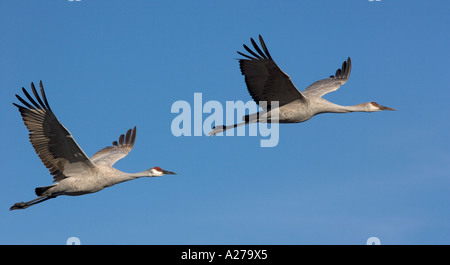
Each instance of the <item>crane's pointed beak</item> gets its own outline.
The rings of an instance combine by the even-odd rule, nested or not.
[[[162,174],[170,174],[177,175],[177,173],[165,170],[161,171],[164,173]]]
[[[380,109],[383,110],[387,110],[396,111],[396,109],[388,107],[382,106],[380,104]]]
[[[377,110],[387,110],[396,111],[396,109],[380,105],[378,103],[374,102],[370,102],[370,104],[371,104],[375,107],[379,109]]]

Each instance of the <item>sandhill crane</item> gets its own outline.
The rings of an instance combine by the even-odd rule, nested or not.
[[[78,145],[70,133],[58,120],[52,111],[47,101],[41,80],[40,84],[41,100],[33,83],[30,84],[37,103],[23,87],[22,90],[29,102],[16,95],[18,99],[24,106],[13,103],[19,110],[25,124],[29,131],[29,139],[41,160],[53,176],[55,184],[43,187],[37,187],[35,191],[37,198],[27,202],[20,202],[13,205],[9,210],[22,209],[61,195],[77,196],[96,192],[122,182],[142,177],[156,177],[175,173],[156,167],[137,173],[125,173],[112,167],[117,161],[123,158],[133,149],[136,135],[136,127],[129,129],[125,135],[120,135],[119,142],[114,141],[112,146],[105,147],[89,158]]]
[[[241,72],[245,77],[245,81],[248,91],[255,102],[263,108],[263,111],[243,116],[243,123],[226,126],[215,126],[209,134],[211,136],[223,131],[247,124],[259,122],[300,123],[308,120],[314,116],[321,113],[373,112],[384,110],[396,110],[373,102],[364,103],[351,106],[341,106],[328,101],[321,97],[330,92],[335,91],[348,80],[352,68],[350,56],[343,64],[341,68],[336,71],[335,75],[315,82],[301,92],[293,84],[289,76],[280,69],[272,58],[264,42],[263,38],[259,34],[259,38],[262,50],[258,46],[256,42],[251,38],[251,42],[256,52],[253,51],[244,44],[243,46],[252,56],[239,52],[238,53],[247,59],[240,59],[239,62]],[[270,117],[272,113],[271,104],[274,101],[278,101],[278,119]]]

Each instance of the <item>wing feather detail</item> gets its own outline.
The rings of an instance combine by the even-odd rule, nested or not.
[[[134,129],[129,129],[126,133],[119,136],[119,142],[115,141],[111,144],[114,146],[109,146],[102,149],[95,153],[91,158],[92,162],[97,165],[112,166],[119,160],[123,158],[133,149],[136,137],[136,127],[132,128]]]
[[[25,106],[13,103],[19,110],[25,125],[29,131],[29,139],[33,147],[41,160],[53,176],[55,182],[71,176],[69,172],[69,167],[71,172],[75,171],[82,175],[85,172],[94,169],[95,166],[89,159],[83,151],[78,145],[71,134],[58,120],[52,111],[48,103],[43,86],[42,81],[40,83],[40,96],[32,82],[31,89],[35,99],[29,94],[25,88],[21,88],[28,101],[16,94],[17,99]]]
[[[250,55],[239,52],[237,53],[248,59],[240,59],[239,61],[241,73],[245,76],[245,80],[248,91],[253,99],[258,105],[261,100],[267,102],[268,109],[270,106],[270,101],[278,101],[279,106],[284,105],[296,100],[305,100],[303,96],[291,81],[290,77],[279,68],[272,58],[262,37],[259,34],[259,39],[262,49],[257,44],[252,38],[250,39],[256,53],[244,44],[243,47]]]
[[[326,94],[335,91],[348,81],[351,71],[352,66],[350,57],[348,57],[347,61],[344,61],[341,68],[337,69],[335,75],[328,78],[317,81],[306,88],[303,92],[301,93],[307,97],[311,95],[321,97]]]

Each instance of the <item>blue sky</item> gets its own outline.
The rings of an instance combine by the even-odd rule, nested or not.
[[[445,1],[391,1],[371,2],[362,0],[280,1],[104,1],[84,0],[77,2],[59,1],[1,1],[0,6],[1,34],[0,49],[1,111],[4,126],[0,129],[2,174],[0,181],[0,244],[64,244],[69,237],[78,237],[82,244],[364,244],[369,237],[378,237],[382,244],[450,244],[450,161],[449,90],[450,4]],[[260,148],[261,137],[209,137],[205,136],[175,137],[171,132],[171,122],[178,115],[170,112],[173,103],[179,99],[193,103],[194,93],[202,93],[203,101],[251,101],[239,70],[236,51],[243,51],[242,45],[259,34],[263,36],[272,56],[300,90],[317,80],[331,75],[349,55],[354,66],[349,81],[337,91],[326,95],[326,99],[342,105],[351,105],[371,101],[398,109],[394,112],[335,114],[322,114],[302,124],[280,125],[280,143],[275,148]],[[138,172],[154,166],[177,172],[176,176],[136,180],[118,185],[94,194],[76,197],[60,197],[22,211],[8,211],[12,203],[34,199],[34,187],[50,185],[52,178],[37,156],[28,140],[28,133],[13,102],[18,102],[13,95],[39,81],[43,81],[51,108],[89,156],[109,144],[128,129],[137,126],[138,130],[134,150],[114,166],[126,172]]]

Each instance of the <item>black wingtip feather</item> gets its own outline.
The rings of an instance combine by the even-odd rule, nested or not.
[[[136,127],[135,125],[133,129],[129,129],[125,134],[120,135],[118,142],[116,141],[113,142],[113,146],[129,146],[133,147],[135,142],[136,136]]]
[[[347,60],[342,63],[342,67],[336,71],[335,76],[331,75],[330,78],[344,79],[348,79],[350,75],[351,69],[351,60],[349,56],[347,59]]]
[[[40,108],[39,104],[35,101],[27,91],[26,89],[22,87],[22,90],[25,95],[30,102],[34,105],[33,109],[38,108],[38,109]]]
[[[15,103],[11,103],[20,110],[24,108],[24,107]]]
[[[35,108],[23,99],[20,96],[16,94],[17,95],[15,95],[18,100],[23,104],[30,109],[35,109]],[[20,105],[18,105],[14,103],[13,103],[14,105],[18,106]],[[19,106],[22,108],[23,108],[23,106]]]
[[[245,54],[241,53],[242,52],[237,51],[238,54],[247,58],[251,60],[256,60],[256,58],[254,58]],[[240,58],[239,60],[241,60]]]
[[[131,137],[130,145],[133,146],[134,146],[135,141],[136,137],[136,126],[134,126]]]
[[[51,109],[47,100],[43,86],[42,80],[41,79],[39,84],[42,97],[43,101],[44,101],[45,105],[46,106],[48,110],[52,110]]]
[[[125,145],[129,145],[130,144],[131,136],[131,131],[133,130],[129,129],[126,134],[125,139]]]
[[[251,60],[273,60],[261,35],[259,35],[259,40],[261,45],[261,49],[253,38],[250,38],[250,40],[256,52],[255,52],[247,46],[248,45],[243,44],[244,49],[250,54],[255,57],[252,57],[238,51],[237,52],[238,54],[247,58]]]
[[[47,100],[45,94],[42,83],[42,81],[41,80],[39,84],[40,86],[40,91],[42,96],[42,100],[41,98],[37,92],[36,88],[33,82],[31,82],[31,89],[33,93],[34,97],[34,99],[23,86],[22,89],[23,93],[29,101],[30,102],[28,102],[16,94],[16,98],[29,109],[38,109],[51,110]]]
[[[257,54],[250,49],[249,47],[244,44],[243,45],[243,46],[247,51],[248,52],[252,55],[258,59],[262,59],[262,57]],[[254,42],[252,38],[251,40]]]
[[[259,39],[261,44],[261,46],[263,49],[267,57],[271,60],[272,60],[272,58],[263,39],[261,35],[259,35]]]
[[[346,75],[348,79],[349,77],[351,72],[352,62],[351,64],[351,59],[352,58],[348,57],[347,62],[347,73]]]
[[[251,42],[256,51],[265,59],[267,59],[266,55],[261,50],[253,39],[251,37]]]
[[[39,95],[40,94],[38,94],[33,82],[31,83],[32,91],[36,99],[39,103],[41,108],[45,110],[47,109],[45,105],[42,101]]]

